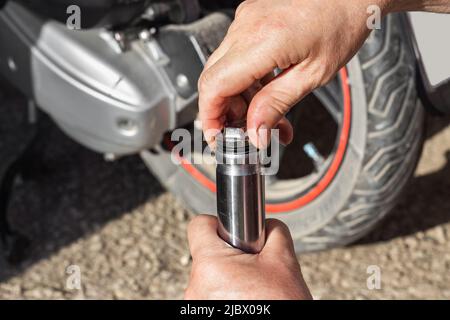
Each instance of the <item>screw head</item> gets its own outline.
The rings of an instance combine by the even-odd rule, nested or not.
[[[122,41],[124,37],[122,33],[120,32],[115,32],[114,35],[114,39],[117,41]]]
[[[148,30],[142,30],[139,34],[139,38],[144,41],[148,41],[150,39],[151,35],[150,31]]]
[[[135,136],[138,132],[138,126],[137,122],[131,119],[123,118],[122,118],[117,121],[117,126],[119,130],[123,135],[128,136]]]
[[[185,90],[189,88],[190,84],[189,80],[186,75],[182,74],[179,74],[176,79],[176,85],[181,89]]]

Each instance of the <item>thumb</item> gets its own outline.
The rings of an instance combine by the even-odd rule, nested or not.
[[[250,104],[247,116],[247,125],[250,141],[257,147],[263,149],[267,147],[270,142],[270,130],[275,128],[291,108],[308,94],[316,87],[317,82],[313,81],[310,75],[300,64],[285,71],[265,86],[255,95]]]
[[[188,237],[189,247],[193,260],[203,256],[207,256],[214,255],[222,249],[227,249],[230,247],[217,235],[218,222],[217,218],[213,216],[207,215],[198,215],[189,223],[188,230]]]
[[[266,243],[262,252],[263,254],[272,253],[279,254],[283,252],[287,252],[294,256],[295,256],[295,252],[293,240],[290,232],[286,224],[279,220],[273,219],[266,219]]]

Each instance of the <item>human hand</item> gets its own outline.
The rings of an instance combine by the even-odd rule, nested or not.
[[[362,45],[370,32],[367,26],[368,13],[367,8],[371,5],[378,4],[384,13],[392,0],[246,0],[237,9],[235,19],[222,43],[209,59],[199,81],[199,117],[202,122],[205,137],[209,144],[214,145],[214,137],[228,119],[243,118],[247,113],[247,127],[251,142],[262,149],[268,145],[270,137],[267,129],[280,128],[280,140],[286,144],[292,140],[292,128],[284,116],[292,106],[316,88],[322,86],[332,79],[338,70],[346,64]],[[278,77],[267,81],[267,77],[276,67],[285,70]]]
[[[202,299],[227,300],[306,299],[312,299],[311,295],[303,279],[299,264],[296,258],[292,239],[288,229],[283,223],[277,220],[267,220],[267,242],[262,252],[258,254],[247,254],[228,245],[217,234],[218,220],[211,216],[198,216],[189,224],[188,237],[193,261],[191,275],[188,287],[185,293],[185,299],[193,300]]]

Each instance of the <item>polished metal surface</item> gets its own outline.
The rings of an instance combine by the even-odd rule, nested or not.
[[[217,138],[217,148],[216,152],[217,164],[217,207],[219,222],[219,235],[232,246],[249,253],[257,253],[261,251],[265,243],[264,179],[259,161],[258,152],[249,142],[244,129],[235,127],[227,127]]]

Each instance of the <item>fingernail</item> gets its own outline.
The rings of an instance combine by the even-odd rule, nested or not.
[[[270,129],[264,124],[258,128],[258,148],[262,149],[266,149],[268,146],[270,142]]]

